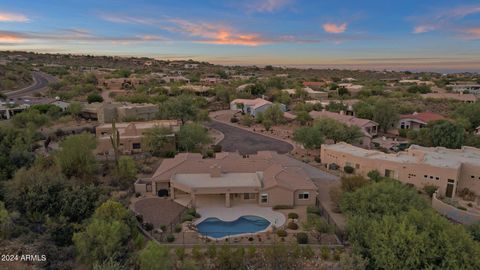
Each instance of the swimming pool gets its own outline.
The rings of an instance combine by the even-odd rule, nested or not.
[[[258,232],[266,229],[270,224],[270,222],[264,218],[256,216],[249,215],[239,217],[237,220],[231,221],[224,221],[214,217],[208,218],[197,224],[197,228],[200,234],[210,237],[217,238],[221,238],[227,236],[237,235],[241,234]]]

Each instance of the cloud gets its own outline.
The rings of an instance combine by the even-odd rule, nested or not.
[[[472,40],[480,39],[480,27],[473,27],[475,28],[470,28],[464,29],[462,30],[463,34],[463,38],[467,39]]]
[[[110,22],[116,23],[133,24],[151,25],[152,26],[156,25],[160,23],[160,21],[155,19],[143,17],[125,16],[114,14],[100,14],[99,17],[104,20]]]
[[[27,22],[31,20],[26,16],[22,14],[5,12],[0,12],[0,22]]]
[[[105,36],[97,35],[85,29],[64,29],[54,32],[24,32],[0,31],[0,43],[6,43],[10,44],[30,42],[49,42],[56,41],[82,43],[103,43],[124,44],[136,42],[155,42],[164,41],[168,40],[160,36],[154,35],[121,36],[120,37],[112,36]]]
[[[256,46],[269,43],[268,39],[262,38],[258,33],[246,33],[221,24],[217,24],[205,22],[195,22],[182,19],[170,19],[167,21],[173,24],[162,28],[164,29],[173,32],[181,33],[200,38],[195,42],[214,44],[233,45]]]
[[[21,43],[25,40],[24,39],[23,35],[20,34],[15,32],[5,31],[0,31],[0,43],[8,44]]]
[[[293,0],[254,0],[246,3],[246,7],[247,11],[251,12],[266,13],[271,13],[279,10],[293,3]]]
[[[480,13],[480,5],[475,5],[471,6],[462,6],[454,8],[440,10],[431,14],[424,15],[420,17],[412,18],[417,22],[413,29],[412,33],[419,34],[433,31],[438,30],[446,30],[450,31],[455,27],[454,25],[460,20],[470,15]]]
[[[325,32],[337,34],[345,32],[347,28],[347,23],[338,24],[332,23],[326,23],[322,25],[322,26]]]

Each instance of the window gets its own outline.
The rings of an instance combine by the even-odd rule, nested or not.
[[[244,200],[251,200],[256,198],[256,194],[254,193],[245,193],[243,194]]]
[[[301,200],[305,200],[309,199],[309,192],[303,192],[298,194],[298,198]]]
[[[268,194],[261,194],[261,198],[260,202],[263,203],[267,203],[268,201]]]
[[[139,143],[133,143],[132,146],[133,149],[141,149],[141,144]]]

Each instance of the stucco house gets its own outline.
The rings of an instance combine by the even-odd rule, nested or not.
[[[308,114],[314,119],[321,118],[328,118],[333,119],[349,126],[355,126],[359,127],[364,135],[362,138],[361,144],[363,147],[370,148],[373,139],[378,133],[378,123],[368,119],[359,118],[350,115],[346,115],[343,111],[339,113],[332,112],[326,111],[325,109],[321,111],[312,111]]]
[[[338,143],[331,145],[322,145],[321,150],[321,162],[326,165],[335,164],[340,167],[349,166],[353,167],[356,174],[367,176],[368,172],[375,170],[379,171],[382,176],[386,176],[417,187],[422,188],[427,185],[435,186],[439,188],[438,194],[447,197],[454,197],[456,192],[466,188],[480,195],[480,149],[471,147],[464,147],[461,149],[448,149],[441,147],[422,147],[417,145],[413,145],[405,151],[393,154],[388,154],[378,151],[364,149],[344,143]]]
[[[222,198],[225,202],[225,208],[237,203],[252,203],[264,206],[286,205],[291,206],[314,204],[317,193],[317,188],[303,168],[283,164],[277,153],[267,151],[259,152],[255,155],[243,156],[237,153],[220,153],[214,158],[204,159],[201,154],[189,153],[178,154],[173,158],[164,160],[151,178],[138,180],[135,184],[135,191],[141,193],[149,193],[160,196],[168,196],[184,205],[196,206],[197,199]]]
[[[241,111],[245,113],[249,114],[255,117],[258,113],[263,112],[269,108],[270,107],[274,105],[273,103],[264,99],[260,98],[255,98],[257,99],[237,99],[233,100],[230,104],[230,109],[233,110]],[[281,110],[284,112],[286,111],[286,106],[283,104],[279,104]]]
[[[441,115],[435,113],[429,112],[424,112],[420,113],[414,112],[413,114],[409,114],[401,115],[398,123],[397,126],[398,129],[419,129],[424,127],[430,122],[440,120],[445,120],[446,118]]]

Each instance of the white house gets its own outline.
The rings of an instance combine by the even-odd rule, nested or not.
[[[257,99],[237,99],[233,100],[230,104],[230,109],[233,110],[239,110],[249,114],[255,117],[258,113],[263,112],[273,105],[273,103],[264,99],[260,98],[255,98]],[[286,111],[286,106],[283,104],[279,104],[281,110],[284,112]]]

